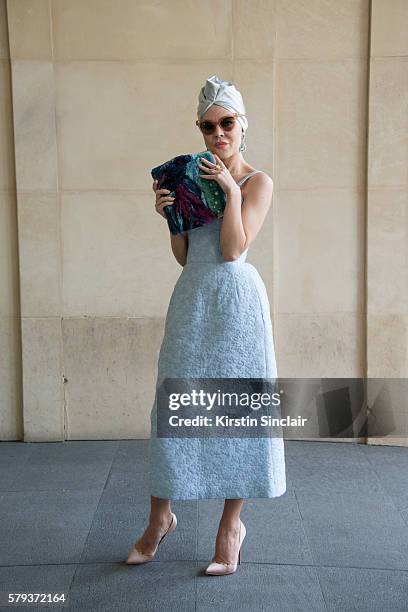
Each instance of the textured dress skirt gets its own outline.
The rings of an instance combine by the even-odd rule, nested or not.
[[[221,498],[265,498],[281,496],[287,489],[283,437],[222,438],[218,437],[182,437],[162,438],[157,436],[157,388],[165,378],[277,378],[277,372],[269,301],[264,283],[255,267],[246,261],[247,249],[235,260],[230,262],[223,259],[220,247],[221,218],[188,231],[188,249],[186,263],[175,285],[168,307],[163,338],[159,353],[155,398],[150,416],[151,428],[149,444],[150,495],[164,499],[183,500]],[[251,173],[240,180],[239,185],[255,173]]]

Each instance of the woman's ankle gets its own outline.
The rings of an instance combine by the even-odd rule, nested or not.
[[[220,523],[220,528],[223,529],[231,530],[235,529],[239,529],[240,523],[240,517],[229,517],[225,518],[221,518]]]
[[[172,519],[172,513],[171,510],[159,513],[151,514],[149,518],[149,524],[154,527],[159,527],[168,526],[170,522]]]

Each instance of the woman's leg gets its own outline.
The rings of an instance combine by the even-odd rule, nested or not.
[[[226,499],[216,538],[214,561],[219,562],[234,563],[237,561],[239,546],[240,514],[244,501],[241,497],[241,499]]]
[[[151,506],[150,510],[149,523],[143,534],[135,544],[138,550],[146,554],[152,554],[154,551],[161,537],[167,530],[170,525],[172,519],[171,510],[171,500],[159,498],[151,496]]]

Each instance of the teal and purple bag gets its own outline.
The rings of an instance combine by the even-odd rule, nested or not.
[[[172,193],[166,194],[175,197],[173,203],[162,208],[166,215],[170,232],[174,235],[202,226],[222,216],[226,205],[226,197],[224,192],[215,180],[203,179],[198,175],[205,173],[197,166],[200,161],[199,157],[204,157],[215,164],[215,159],[210,151],[206,150],[196,154],[179,155],[156,167],[151,170],[152,178],[158,181],[157,188],[167,189]]]

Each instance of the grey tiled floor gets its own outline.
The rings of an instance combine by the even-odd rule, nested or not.
[[[215,537],[223,505],[223,500],[175,501],[171,504],[179,520],[177,530],[163,543],[153,562],[140,566],[127,566],[122,563],[132,543],[142,532],[149,514],[149,497],[147,477],[146,440],[49,443],[0,443],[0,592],[69,593],[67,609],[90,611],[220,611],[286,611],[355,610],[408,611],[408,449],[325,442],[285,441],[288,490],[281,498],[245,500],[241,516],[247,527],[247,536],[242,547],[242,563],[234,575],[223,577],[206,576],[203,571],[213,554]],[[40,608],[19,606],[2,610]]]

